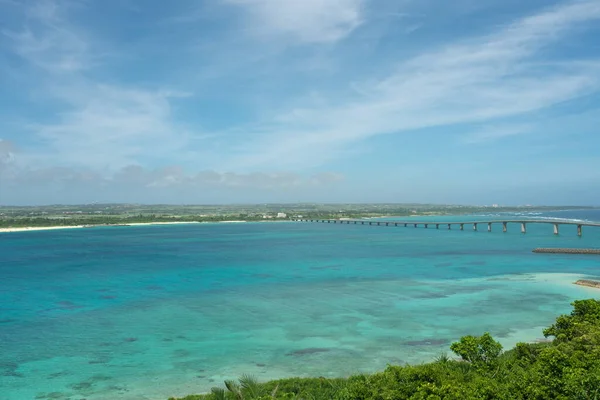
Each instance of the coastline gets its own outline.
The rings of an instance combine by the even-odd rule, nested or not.
[[[40,227],[26,227],[4,228],[0,228],[0,233],[13,233],[17,232],[36,231],[52,230],[71,229],[75,229],[84,228],[84,225],[75,225],[73,226],[62,226]]]
[[[86,228],[103,227],[120,227],[135,226],[158,225],[169,225],[192,224],[197,224],[201,222],[197,222],[192,221],[190,222],[160,222],[138,223],[112,224],[84,225],[62,226],[36,227],[26,227],[4,228],[0,228],[0,233],[14,233],[18,232],[39,231],[51,230],[74,229]]]
[[[11,233],[35,231],[57,230],[68,229],[95,228],[93,227],[120,227],[141,226],[164,225],[176,225],[199,224],[211,224],[216,223],[220,224],[237,223],[246,223],[250,222],[263,223],[267,222],[271,223],[276,222],[287,222],[287,220],[279,221],[270,221],[272,220],[263,221],[229,220],[231,221],[183,221],[161,222],[128,223],[118,224],[108,224],[86,225],[58,226],[36,227],[22,227],[0,228],[0,233]]]

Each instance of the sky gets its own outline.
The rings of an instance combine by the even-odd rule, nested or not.
[[[0,205],[24,205],[122,202],[187,204],[305,202],[412,202],[458,204],[489,204],[600,205],[600,0],[281,0],[0,0]]]

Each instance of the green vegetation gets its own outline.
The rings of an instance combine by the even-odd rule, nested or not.
[[[293,219],[300,216],[311,219],[366,218],[388,216],[438,215],[452,215],[496,212],[549,211],[557,209],[581,209],[585,207],[562,207],[558,208],[542,207],[499,207],[411,204],[272,204],[250,205],[150,205],[126,204],[90,204],[74,206],[60,205],[32,207],[0,207],[0,228],[63,226],[86,225],[113,225],[150,222],[214,222],[239,220],[250,221],[263,221]]]
[[[555,337],[551,342],[534,344],[520,343],[512,350],[502,353],[502,346],[487,333],[479,337],[467,336],[452,344],[451,349],[460,359],[452,359],[444,354],[432,363],[413,366],[389,366],[385,371],[371,375],[357,375],[346,379],[306,378],[293,378],[261,383],[248,376],[244,376],[237,382],[227,381],[224,388],[214,388],[210,394],[188,396],[180,400],[270,400],[274,399],[399,400],[404,399],[421,400],[530,399],[585,400],[600,399],[600,300],[582,300],[573,302],[574,309],[571,314],[558,317],[555,323],[543,332],[546,337]]]

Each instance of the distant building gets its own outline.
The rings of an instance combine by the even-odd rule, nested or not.
[[[492,206],[493,208],[497,208],[500,206],[497,204],[493,204]]]
[[[286,218],[287,216],[287,214],[285,213],[281,213],[281,212],[277,214],[277,218]]]

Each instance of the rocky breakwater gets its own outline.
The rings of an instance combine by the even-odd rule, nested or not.
[[[575,284],[583,286],[591,287],[600,289],[600,281],[587,280],[583,280],[583,279],[575,282]]]
[[[593,249],[571,248],[537,248],[532,251],[535,253],[541,253],[564,254],[575,254],[596,255],[600,255],[600,249]]]

